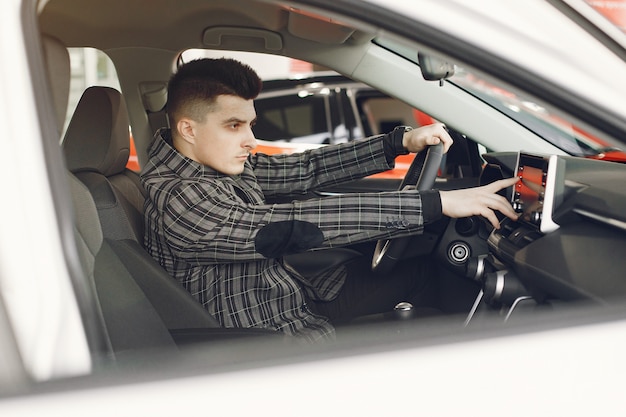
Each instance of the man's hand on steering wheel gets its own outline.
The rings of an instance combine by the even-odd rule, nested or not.
[[[431,190],[434,186],[443,155],[449,149],[453,141],[443,124],[438,123],[403,132],[403,146],[411,152],[418,152],[400,185],[399,191],[408,186],[414,186],[418,191]],[[372,261],[372,270],[379,273],[385,273],[391,270],[394,265],[402,254],[410,238],[404,237],[393,239],[382,239],[377,242]]]
[[[440,123],[435,123],[433,124],[424,126],[411,130],[405,132],[403,136],[403,146],[410,152],[417,153],[432,145],[443,144],[443,153],[446,153],[452,144],[453,140],[446,129],[444,124]]]
[[[406,131],[403,136],[403,146],[411,152],[418,152],[405,177],[400,186],[400,191],[406,186],[414,186],[419,191],[429,190],[434,187],[437,171],[442,160],[442,155],[447,152],[453,141],[442,123],[437,123]],[[496,193],[500,190],[513,185],[517,182],[517,178],[503,179],[481,187],[448,191],[440,191],[442,213],[448,217],[457,218],[467,217],[478,215],[485,217],[495,228],[499,228],[499,221],[494,211],[498,211],[515,221],[519,217],[506,199]],[[402,254],[410,238],[405,237],[393,239],[384,239],[377,242],[372,261],[372,269],[377,272],[382,273],[390,271]]]
[[[467,217],[478,215],[485,217],[495,228],[499,228],[499,222],[494,211],[498,211],[515,221],[518,215],[505,198],[496,193],[502,189],[512,186],[517,182],[516,177],[499,181],[485,186],[469,189],[440,192],[443,215],[454,218]],[[432,145],[443,144],[443,153],[447,152],[453,142],[444,124],[436,123],[405,132],[403,138],[403,146],[411,152],[419,152]],[[417,189],[429,189],[435,184],[430,182]]]

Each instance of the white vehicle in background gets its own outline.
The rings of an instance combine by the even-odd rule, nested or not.
[[[0,119],[4,156],[0,171],[4,199],[0,209],[0,412],[1,416],[174,414],[283,415],[622,415],[626,407],[621,380],[626,371],[626,164],[587,159],[466,87],[454,76],[468,73],[580,129],[602,142],[604,150],[625,149],[626,133],[626,35],[592,6],[605,7],[592,1],[333,0],[286,1],[274,0],[104,0],[4,0],[0,6]],[[120,201],[119,179],[135,178],[121,167],[113,172],[95,165],[108,162],[112,122],[131,127],[141,166],[155,128],[164,124],[166,82],[185,51],[199,48],[214,51],[236,50],[287,56],[335,71],[445,122],[456,142],[434,182],[439,189],[460,188],[518,174],[526,187],[508,191],[512,204],[524,214],[519,222],[504,222],[501,230],[493,230],[479,218],[444,219],[418,237],[401,256],[432,255],[439,263],[442,316],[418,320],[400,311],[361,320],[339,330],[336,344],[298,347],[263,332],[219,328],[144,252],[135,226],[141,225],[141,201]],[[72,114],[83,128],[62,136],[70,80],[64,48],[94,47],[111,57],[121,85],[120,103],[102,102]],[[322,193],[397,190],[396,179],[366,178]],[[313,263],[328,263],[331,253],[314,253]],[[95,143],[104,137],[104,159]],[[128,143],[115,150],[128,155]],[[610,10],[625,6],[616,0]]]

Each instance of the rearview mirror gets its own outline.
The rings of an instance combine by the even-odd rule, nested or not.
[[[443,84],[443,80],[448,78],[455,74],[455,65],[441,59],[418,52],[418,62],[424,79],[430,81],[439,81],[441,86]]]

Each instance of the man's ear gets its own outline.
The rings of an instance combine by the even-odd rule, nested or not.
[[[195,122],[188,118],[182,118],[176,123],[176,128],[180,138],[187,142],[191,144],[195,144]]]

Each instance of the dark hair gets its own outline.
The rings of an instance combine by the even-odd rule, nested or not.
[[[262,87],[262,82],[258,75],[251,67],[236,60],[227,58],[214,59],[202,58],[182,65],[170,79],[168,85],[168,94],[167,111],[173,127],[181,117],[188,117],[197,121],[202,122],[208,111],[219,95],[233,95],[249,100],[257,97]]]

